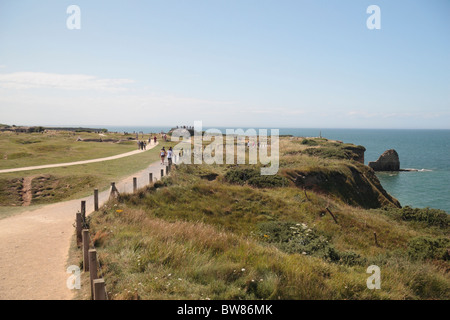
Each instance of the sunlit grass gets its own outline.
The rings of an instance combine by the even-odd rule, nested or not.
[[[135,150],[137,149],[136,143],[131,141],[126,141],[131,135],[126,135],[111,133],[106,133],[101,135],[94,133],[57,132],[58,133],[22,133],[0,132],[0,169],[17,168],[22,167],[71,162],[106,157]],[[115,141],[124,140],[119,143],[111,142],[89,142],[77,141],[78,138],[87,139],[114,139]]]
[[[143,169],[159,159],[159,150],[163,145],[167,148],[175,144],[171,142],[164,143],[160,140],[160,145],[148,151],[134,155],[114,160],[71,166],[7,173],[0,174],[0,205],[5,206],[2,210],[6,212],[10,209],[16,212],[21,210],[16,209],[11,205],[21,206],[20,188],[22,179],[26,177],[34,177],[33,182],[33,191],[36,192],[39,184],[37,180],[40,177],[48,178],[42,188],[47,190],[43,193],[46,195],[34,196],[30,205],[52,203],[60,201],[80,198],[91,194],[93,189],[106,190],[110,185],[111,181],[117,181],[125,177]],[[113,149],[108,149],[108,154],[104,153],[98,153],[97,147],[104,143],[86,143],[82,146],[88,147],[84,152],[92,158],[97,158],[110,155]],[[137,149],[136,142],[131,142],[124,145],[120,146],[120,151],[116,149],[115,154],[122,153]],[[54,152],[49,152],[49,158],[54,156]],[[74,158],[66,158],[66,160],[74,161]],[[67,133],[62,133],[64,137],[71,134]],[[82,144],[85,142],[78,142],[77,143]],[[118,144],[115,148],[119,148]]]
[[[448,228],[437,228],[395,218],[383,210],[367,210],[348,205],[332,194],[301,190],[293,184],[285,187],[259,188],[226,182],[226,172],[235,166],[200,166],[188,165],[175,167],[170,177],[133,195],[122,195],[117,202],[110,202],[103,211],[93,215],[92,226],[100,258],[104,266],[104,276],[112,299],[449,299],[450,285],[448,260],[425,261],[413,260],[408,254],[408,244],[418,236],[437,237],[448,237]],[[288,231],[285,235],[286,244],[268,241],[274,236],[269,229],[262,233],[261,225],[274,225],[285,222],[309,228],[326,248],[338,255],[338,260],[332,261],[317,247],[308,247],[308,252],[295,251],[303,248],[301,235],[296,243]],[[382,274],[382,290],[369,290],[366,285],[367,276],[366,269],[371,263],[380,266]],[[294,167],[302,170],[303,160],[312,161],[316,167],[328,161],[322,158],[319,162],[301,157]],[[346,164],[345,160],[330,160],[328,169]],[[338,219],[337,225],[325,208],[330,209]],[[377,244],[373,234],[377,233]]]

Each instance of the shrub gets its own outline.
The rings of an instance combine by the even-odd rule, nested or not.
[[[367,264],[367,259],[366,259],[362,257],[358,254],[352,251],[348,251],[344,252],[340,252],[340,263],[350,266],[359,265],[363,265]]]
[[[320,148],[309,148],[304,151],[307,155],[321,157],[319,158],[332,159],[342,159],[349,160],[354,159],[358,156],[352,152],[348,150],[342,148],[336,147],[322,147]]]
[[[259,175],[258,171],[254,169],[246,168],[234,168],[226,172],[225,176],[225,180],[230,183],[238,184],[242,185],[244,184],[250,179]]]
[[[303,139],[301,142],[302,145],[317,146],[320,144],[316,141],[311,139]]]
[[[408,206],[403,207],[405,208],[392,208],[384,207],[382,213],[399,220],[410,222],[417,222],[421,223],[426,226],[433,227],[437,227],[443,229],[447,229],[450,224],[450,215],[443,210],[427,208],[412,208]]]
[[[154,189],[155,190],[159,188],[162,188],[172,186],[174,182],[173,181],[173,177],[171,176],[165,176],[165,177],[158,181],[154,182],[153,187],[150,187],[150,189]]]
[[[429,259],[436,260],[434,259],[447,261],[450,257],[450,240],[444,237],[434,238],[423,236],[422,236],[411,239],[408,244],[408,253],[409,257],[415,260],[425,260]]]
[[[422,209],[414,208],[407,206],[400,210],[401,219],[407,221],[417,221],[424,222],[430,226],[437,226],[443,228],[447,228],[449,224],[450,217],[445,211],[437,209],[426,208]]]
[[[253,177],[248,180],[248,184],[255,187],[260,188],[265,188],[282,187],[287,186],[289,185],[289,181],[285,178],[280,176],[275,175],[271,176],[264,176],[258,175],[260,176]]]
[[[286,253],[295,253],[319,257],[328,261],[337,262],[340,260],[338,251],[330,244],[328,239],[322,235],[320,235],[314,230],[310,228],[305,224],[299,224],[288,222],[266,222],[268,223],[263,223],[259,226],[262,238],[267,242],[273,244]]]
[[[40,126],[36,127],[33,127],[29,128],[29,132],[31,133],[36,132],[38,133],[43,132],[45,131],[44,127]]]
[[[242,185],[247,184],[259,188],[268,188],[288,186],[290,182],[285,178],[280,176],[274,175],[261,175],[259,171],[255,169],[247,168],[233,168],[225,173],[225,179],[227,182]]]
[[[259,224],[260,237],[263,241],[274,245],[283,251],[290,254],[295,253],[313,256],[332,262],[350,266],[357,265],[364,265],[368,262],[358,254],[351,251],[341,252],[334,248],[329,239],[303,223],[299,224],[298,223],[273,221]]]

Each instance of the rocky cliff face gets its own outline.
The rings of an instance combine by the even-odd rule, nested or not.
[[[369,162],[368,165],[370,167],[375,171],[399,171],[400,169],[400,163],[398,153],[393,149],[391,149],[386,151],[381,155],[377,161],[373,162]]]
[[[306,170],[298,169],[291,169],[283,170],[286,177],[292,181],[299,187],[321,193],[326,193],[335,196],[348,204],[365,208],[395,207],[400,208],[401,206],[397,199],[388,194],[384,189],[373,171],[366,166],[358,163],[349,163],[338,166],[322,167],[311,167]]]
[[[354,155],[353,160],[354,160],[362,164],[364,164],[365,158],[365,154],[366,148],[362,146],[355,146],[351,145],[353,146],[347,146],[343,148],[346,150],[347,150],[351,151]]]

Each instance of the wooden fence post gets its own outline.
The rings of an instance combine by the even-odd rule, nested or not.
[[[153,183],[153,173],[150,172],[149,175],[149,182],[150,184]]]
[[[98,193],[98,189],[94,189],[94,211],[98,211],[99,209],[99,204]]]
[[[94,291],[94,297],[93,295],[94,300],[107,300],[106,295],[106,290],[105,283],[104,279],[95,279],[94,281],[93,279]]]
[[[133,177],[133,192],[136,192],[137,190],[137,178],[135,177]]]
[[[117,197],[119,195],[119,191],[117,189],[115,185],[115,182],[111,182],[111,187],[110,198],[113,197]]]
[[[307,194],[306,190],[303,186],[304,195],[305,193],[305,198],[309,201],[310,201]]]
[[[77,246],[81,244],[82,242],[82,219],[81,214],[82,213],[78,212],[76,214],[76,230]]]
[[[164,169],[161,169],[161,179],[164,175]]]
[[[91,296],[92,300],[94,298],[94,294],[93,281],[97,279],[98,278],[97,267],[97,257],[96,250],[94,249],[90,249],[89,252],[89,266],[90,278],[91,292]]]
[[[336,218],[332,212],[330,211],[328,207],[325,209],[327,210],[334,220],[337,225],[338,223],[338,222]]]
[[[81,201],[81,212],[83,223],[86,223],[86,201]]]
[[[378,248],[379,246],[379,244],[377,240],[377,236],[376,232],[374,232],[374,236],[375,244]]]
[[[90,241],[89,230],[87,229],[83,229],[82,232],[83,252],[83,271],[85,272],[89,271],[89,258],[88,254]]]

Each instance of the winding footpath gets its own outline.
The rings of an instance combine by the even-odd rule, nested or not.
[[[80,210],[80,204],[82,200],[86,201],[86,215],[94,211],[93,195],[81,199],[66,201],[28,210],[20,214],[0,220],[0,300],[16,299],[21,300],[50,300],[73,299],[75,292],[67,288],[66,282],[70,274],[66,272],[68,256],[71,240],[75,230],[73,226],[76,212]],[[117,182],[116,186],[119,192],[133,192],[133,177],[137,177],[138,188],[145,186],[149,183],[149,172],[153,172],[153,177],[160,177],[160,171],[163,167],[159,162],[155,162],[145,169]],[[76,162],[80,164],[110,160],[132,155],[143,151],[138,150],[112,157]],[[99,193],[99,205],[104,204],[109,199],[110,189]],[[51,166],[66,166],[69,164],[56,164]],[[147,147],[148,151],[159,144]]]

